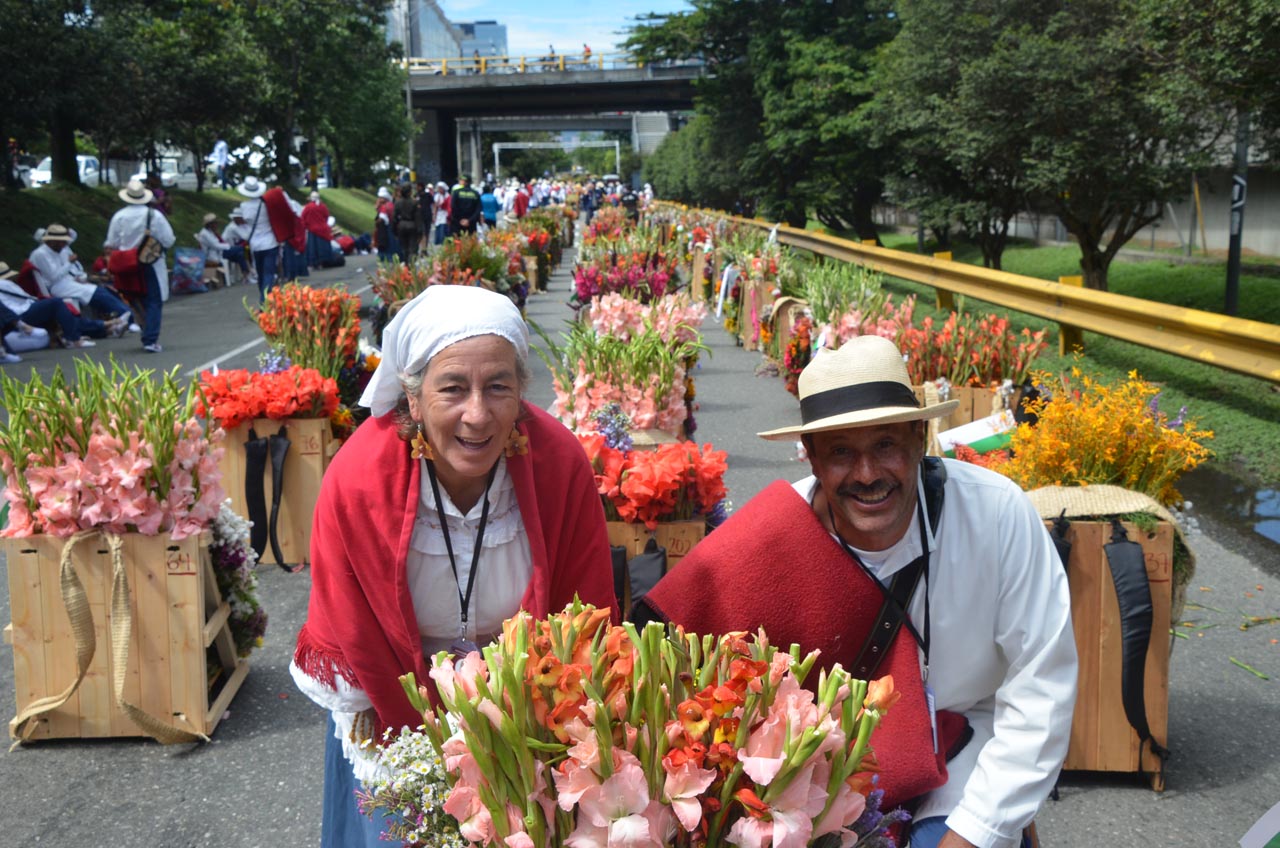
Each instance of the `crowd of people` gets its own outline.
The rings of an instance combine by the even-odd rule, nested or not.
[[[575,201],[588,221],[604,205],[622,206],[634,219],[653,196],[648,184],[640,192],[615,179],[574,182],[549,178],[494,180],[490,174],[477,188],[465,173],[454,183],[403,182],[378,188],[375,220],[369,234],[354,236],[343,233],[316,190],[303,205],[283,193],[280,201],[305,229],[305,248],[293,239],[278,239],[272,211],[264,200],[268,185],[251,175],[234,187],[243,199],[224,220],[209,212],[193,238],[206,267],[225,274],[225,283],[256,285],[261,302],[278,281],[306,277],[311,270],[342,265],[346,255],[373,252],[407,262],[443,244],[452,235],[515,225],[533,209]],[[167,260],[178,239],[170,223],[172,197],[163,189],[158,174],[151,174],[145,182],[135,179],[117,193],[124,205],[113,216],[102,249],[86,268],[72,248],[78,234],[57,221],[36,231],[32,254],[21,265],[0,264],[0,325],[4,363],[21,362],[21,353],[56,345],[72,348],[90,347],[99,339],[139,334],[143,352],[160,353],[160,326],[172,287]]]

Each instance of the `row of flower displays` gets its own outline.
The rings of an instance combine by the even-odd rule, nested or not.
[[[1169,508],[1181,504],[1175,481],[1208,458],[1211,432],[1198,428],[1183,409],[1173,418],[1159,408],[1159,389],[1134,373],[1119,381],[1104,381],[1069,361],[1059,374],[1038,367],[1037,360],[1047,347],[1046,331],[1016,330],[1007,316],[956,311],[919,317],[915,297],[891,293],[881,275],[856,265],[807,257],[773,241],[767,224],[664,205],[649,217],[649,225],[666,233],[659,245],[676,256],[696,298],[710,302],[737,345],[763,354],[759,375],[778,374],[794,395],[799,374],[811,360],[859,335],[873,334],[892,339],[901,350],[921,402],[959,399],[959,409],[930,426],[930,451],[996,469],[1026,489],[1051,530],[1070,576],[1078,652],[1084,657],[1075,722],[1083,728],[1123,727],[1105,740],[1083,731],[1068,752],[1066,768],[1139,772],[1151,775],[1153,787],[1163,786],[1162,746],[1166,745],[1169,625],[1181,612],[1195,563]],[[1125,654],[1148,657],[1143,679],[1152,745],[1128,728],[1147,725],[1147,716],[1137,720],[1104,693],[1118,691],[1123,673],[1121,652],[1098,634],[1120,632],[1121,620],[1107,572],[1112,548],[1127,537],[1149,586],[1153,613],[1141,645],[1126,646]]]

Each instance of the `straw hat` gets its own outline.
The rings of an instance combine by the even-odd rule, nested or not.
[[[382,186],[378,188],[377,193],[376,192],[378,198],[388,200],[393,199],[389,190],[386,186]]]
[[[242,183],[237,188],[238,193],[246,197],[253,198],[261,197],[266,192],[266,186],[255,176],[250,176],[246,177]]]
[[[125,188],[118,191],[119,198],[127,204],[134,205],[146,205],[154,199],[153,193],[144,185],[142,181],[135,178],[129,180]]]
[[[45,230],[40,240],[46,243],[51,242],[65,242],[69,243],[74,240],[75,236],[74,232],[65,226],[59,223],[51,223]]]
[[[215,213],[209,212],[211,213],[207,213],[203,216],[202,223],[205,225],[216,222],[217,221],[217,217]]]
[[[0,261],[0,280],[5,280],[13,278],[17,276],[18,272],[11,269],[9,265],[4,261]]]
[[[762,438],[773,440],[792,438],[805,433],[930,419],[948,414],[959,405],[958,399],[921,407],[916,397],[901,353],[892,341],[872,335],[855,337],[835,352],[826,351],[813,360],[801,373],[797,384],[803,424],[759,433]]]

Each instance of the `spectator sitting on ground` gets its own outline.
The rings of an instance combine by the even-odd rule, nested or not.
[[[59,223],[53,223],[36,234],[39,245],[29,256],[40,291],[43,296],[74,301],[81,309],[92,307],[110,318],[105,324],[107,334],[117,338],[133,328],[131,309],[109,288],[90,283],[70,249],[70,244],[75,241],[77,233]]]
[[[7,310],[2,316],[6,322],[12,314],[16,331],[21,335],[36,337],[35,328],[56,322],[61,331],[63,346],[69,348],[85,348],[94,346],[94,342],[82,336],[86,333],[105,336],[106,329],[102,322],[77,316],[63,299],[55,297],[36,298],[25,291],[12,279],[18,275],[6,263],[0,260],[0,306]],[[48,333],[41,330],[47,343]],[[6,323],[6,335],[10,332]]]
[[[223,249],[223,258],[236,262],[241,269],[244,284],[256,284],[257,278],[256,269],[250,261],[251,257],[249,242],[251,234],[248,223],[244,217],[242,206],[236,205],[229,214],[230,220],[221,235],[221,241],[230,246]]]

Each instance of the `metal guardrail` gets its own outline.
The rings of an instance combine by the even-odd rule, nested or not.
[[[816,232],[776,224],[778,241],[796,248],[869,267],[889,275],[932,286],[938,291],[958,294],[1057,322],[1067,347],[1082,346],[1081,332],[1085,330],[1275,383],[1280,383],[1280,326],[1028,277],[1001,271],[859,243]],[[724,215],[734,221],[767,230],[775,229],[772,223]]]
[[[528,56],[497,56],[426,58],[410,58],[404,63],[410,73],[448,75],[472,75],[575,71],[582,70],[610,70],[626,68],[641,68],[645,65],[629,53],[593,53],[587,54]]]

